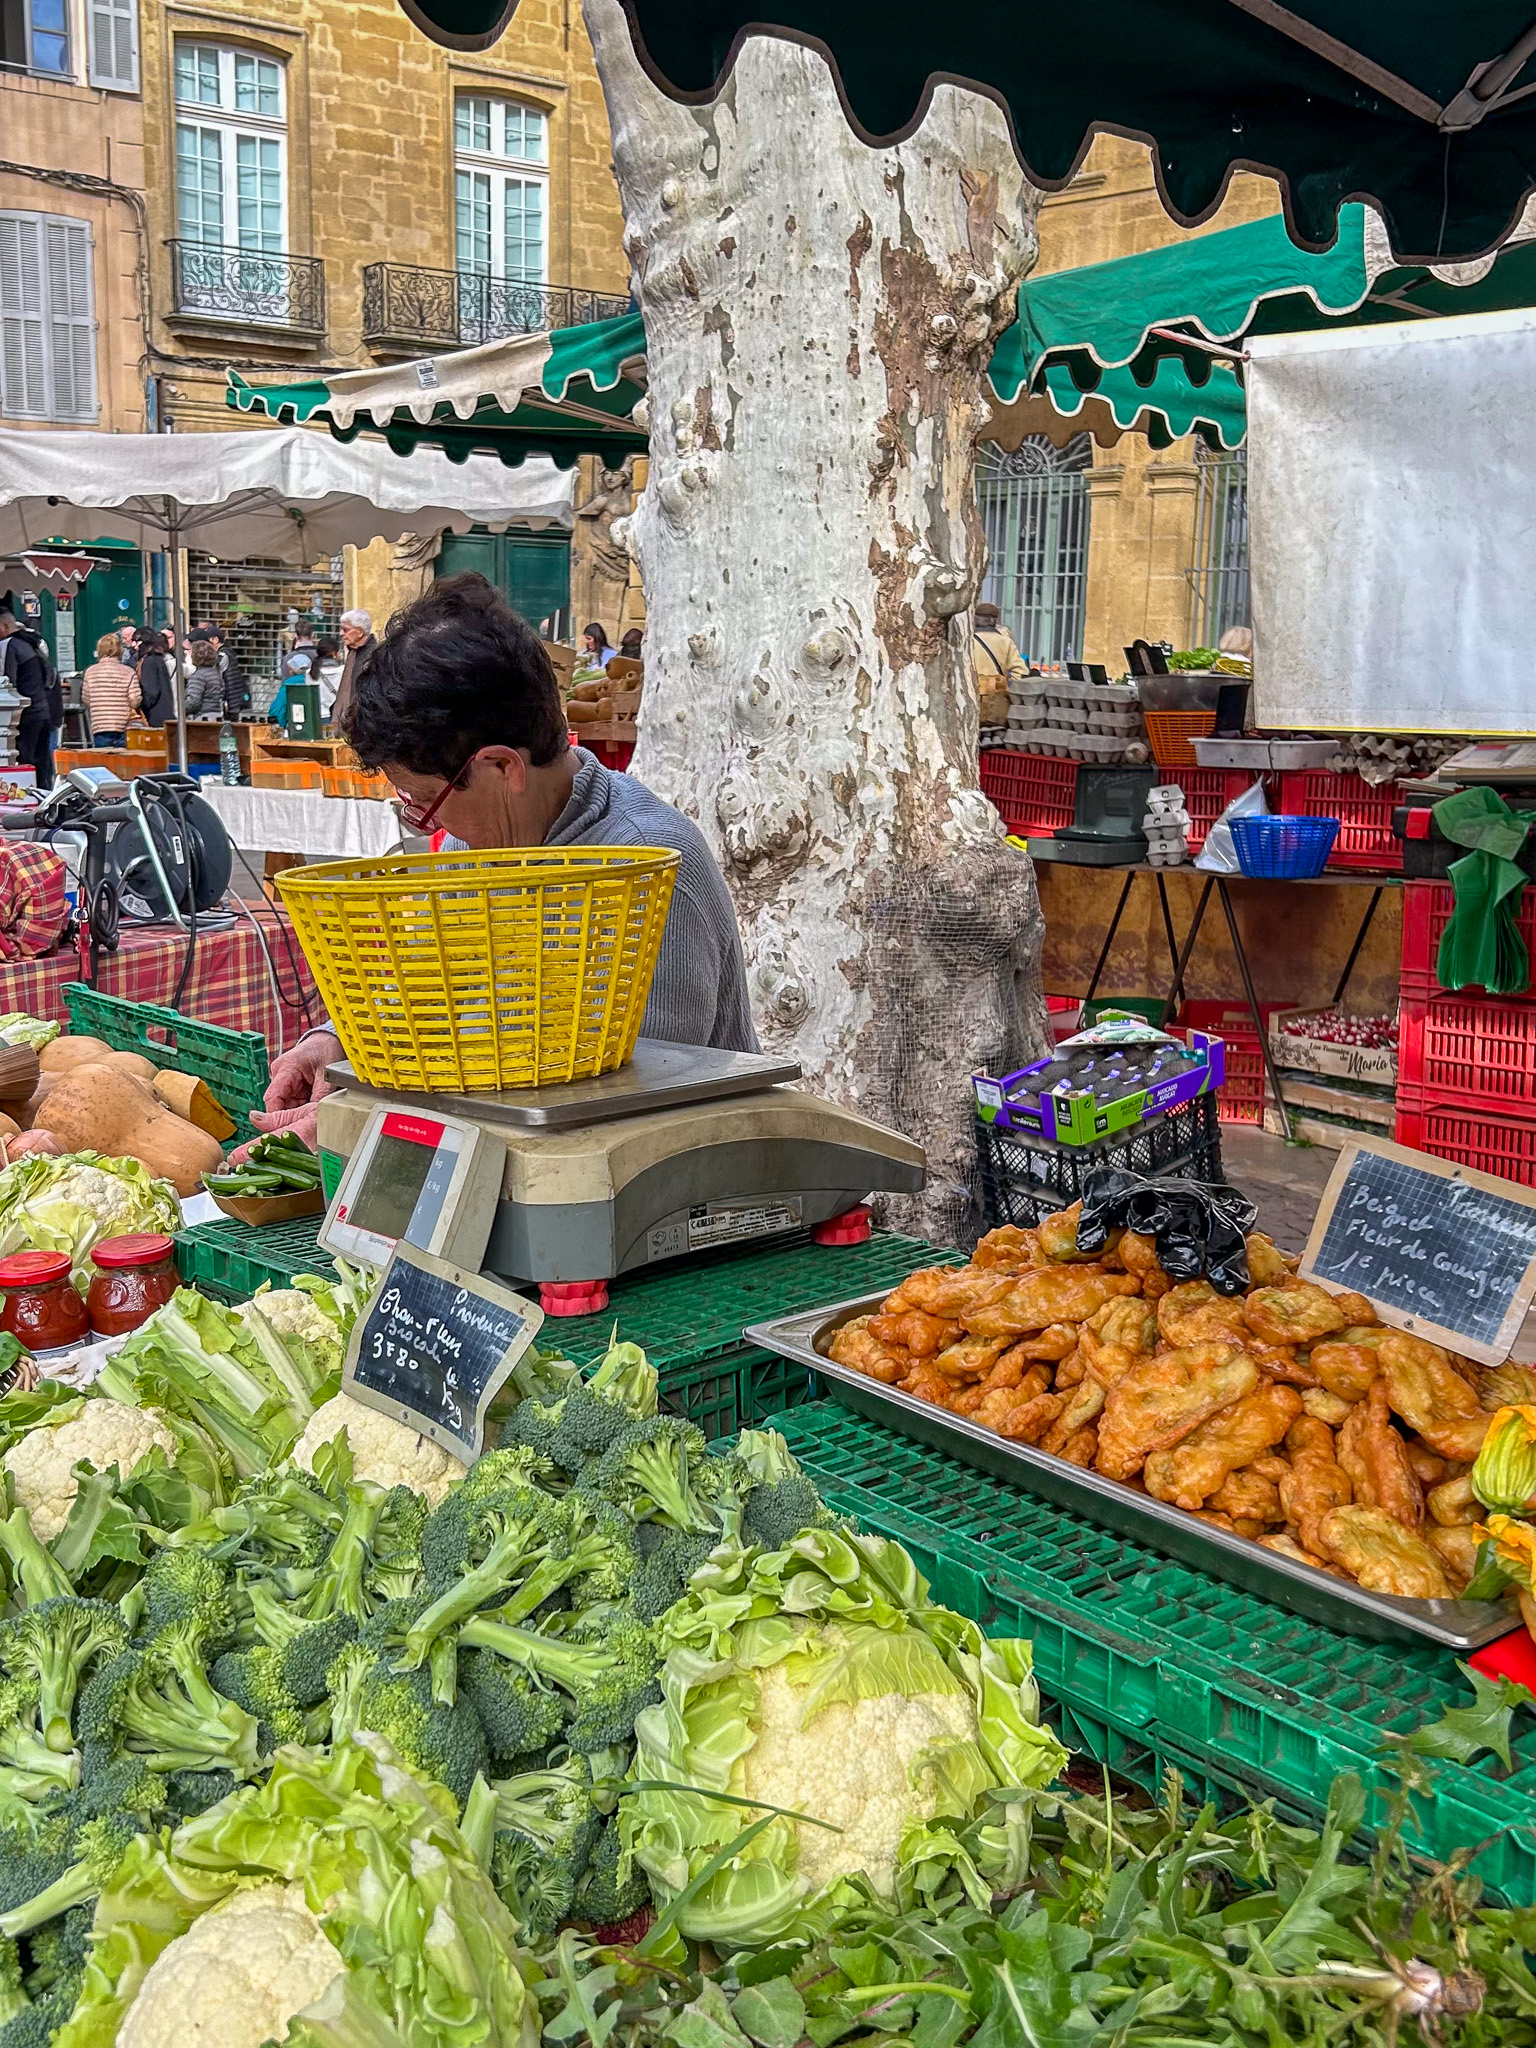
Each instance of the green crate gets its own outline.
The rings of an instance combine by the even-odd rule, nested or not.
[[[1396,1785],[1384,1744],[1470,1698],[1453,1654],[1425,1642],[1373,1642],[1336,1632],[1164,1557],[828,1401],[819,1399],[772,1418],[832,1505],[907,1546],[942,1600],[999,1633],[1031,1636],[1042,1690],[1079,1717],[1147,1747],[1198,1761],[1204,1774],[1317,1819],[1338,1772],[1356,1770],[1367,1784],[1375,1820]],[[1475,1867],[1484,1882],[1521,1904],[1536,1899],[1536,1715],[1517,1715],[1511,1773],[1488,1754],[1470,1766],[1438,1764],[1434,1798],[1418,1801],[1405,1833],[1412,1849],[1443,1861],[1457,1848],[1488,1841]]]
[[[684,1368],[668,1364],[659,1368],[661,1408],[695,1423],[711,1442],[728,1437],[815,1397],[817,1377],[801,1365],[762,1351],[748,1351]]]
[[[569,1356],[583,1362],[605,1349],[616,1320],[621,1340],[638,1343],[660,1370],[688,1369],[742,1350],[744,1326],[811,1307],[892,1289],[911,1272],[925,1265],[962,1263],[962,1254],[890,1232],[876,1231],[864,1245],[820,1248],[801,1233],[786,1245],[724,1251],[652,1272],[626,1275],[610,1283],[610,1307],[601,1314],[546,1324],[542,1341],[563,1346]]]
[[[173,1009],[110,996],[76,981],[62,987],[74,1034],[97,1037],[115,1049],[145,1054],[157,1067],[192,1075],[203,1080],[238,1126],[230,1144],[244,1142],[259,1134],[249,1120],[249,1111],[261,1108],[269,1076],[267,1040],[258,1032],[233,1030],[188,1018]]]
[[[297,1273],[331,1271],[331,1255],[317,1244],[318,1217],[312,1216],[283,1223],[252,1227],[233,1219],[206,1222],[181,1231],[176,1238],[178,1268],[184,1282],[228,1299],[247,1300],[264,1280],[279,1288],[289,1286]]]

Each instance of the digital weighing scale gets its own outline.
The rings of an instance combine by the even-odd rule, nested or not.
[[[599,1077],[543,1087],[471,1094],[406,1092],[372,1087],[341,1062],[327,1070],[338,1091],[319,1103],[318,1147],[347,1162],[319,1235],[322,1246],[343,1257],[381,1269],[401,1239],[461,1268],[547,1286],[580,1285],[698,1252],[828,1223],[878,1192],[913,1194],[924,1185],[924,1153],[908,1139],[796,1087],[799,1064],[767,1057],[641,1039],[629,1064]]]

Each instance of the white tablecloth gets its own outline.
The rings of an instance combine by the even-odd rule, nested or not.
[[[388,800],[329,797],[317,792],[227,786],[211,778],[203,778],[200,791],[225,826],[234,845],[245,852],[287,852],[332,858],[373,857],[399,850],[403,842],[396,804]]]

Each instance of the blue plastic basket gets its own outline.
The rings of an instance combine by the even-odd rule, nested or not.
[[[1239,864],[1243,874],[1252,878],[1290,880],[1314,878],[1322,874],[1340,829],[1338,818],[1285,815],[1232,818],[1229,823]]]

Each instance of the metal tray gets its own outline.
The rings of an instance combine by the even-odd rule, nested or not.
[[[842,1324],[877,1309],[887,1295],[880,1293],[752,1325],[743,1332],[746,1343],[803,1364],[822,1375],[833,1397],[845,1405],[1012,1484],[1280,1606],[1340,1631],[1375,1639],[1424,1638],[1453,1651],[1471,1651],[1519,1627],[1518,1616],[1509,1602],[1419,1600],[1370,1593],[1201,1522],[1180,1509],[1034,1448],[1010,1442],[973,1422],[842,1367],[826,1357],[825,1347]]]

